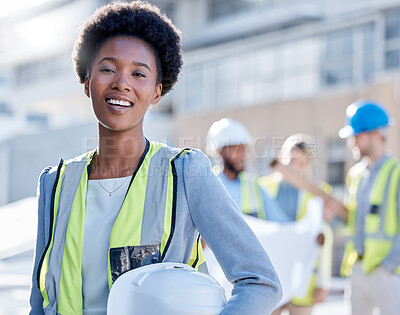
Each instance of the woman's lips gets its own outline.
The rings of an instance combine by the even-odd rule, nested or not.
[[[132,107],[133,105],[133,103],[129,101],[121,99],[113,98],[106,98],[106,102],[111,105],[113,105],[125,107]]]

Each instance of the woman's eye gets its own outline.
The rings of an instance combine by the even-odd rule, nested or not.
[[[134,72],[132,75],[136,77],[144,77],[142,78],[146,77],[145,74],[144,74],[140,72]]]
[[[108,68],[104,68],[99,70],[102,72],[112,72],[113,74],[114,71],[112,69]]]

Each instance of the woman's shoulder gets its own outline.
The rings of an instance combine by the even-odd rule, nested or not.
[[[75,163],[86,162],[84,159],[93,152],[89,152],[85,153],[73,158],[66,160],[60,159],[59,163],[57,165],[49,166],[43,169],[39,176],[39,183],[41,187],[52,187],[56,179],[57,175],[57,174],[63,165]]]
[[[58,168],[58,165],[53,165],[55,166],[49,166],[43,169],[40,174],[39,177],[39,182],[41,187],[46,187],[53,184],[55,180]]]
[[[192,148],[185,148],[172,146],[164,143],[155,141],[151,141],[150,151],[161,153],[164,158],[168,158],[173,159],[176,161],[184,161],[187,163],[209,163],[209,159],[201,150]]]
[[[211,164],[209,159],[201,150],[192,148],[180,148],[166,145],[162,145],[161,149],[164,153],[163,155],[168,157],[172,162],[177,172],[182,172],[185,177],[189,175],[194,173],[200,176],[199,172],[208,174],[208,173],[212,172],[211,168]]]
[[[167,146],[163,149],[168,151],[175,159],[175,164],[179,164],[183,166],[190,166],[194,167],[196,166],[200,167],[205,166],[210,167],[210,161],[206,155],[199,149],[189,148],[180,148]]]

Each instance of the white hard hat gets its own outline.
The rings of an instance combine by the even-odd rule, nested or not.
[[[240,122],[230,118],[224,118],[220,120],[213,123],[208,132],[207,137],[207,146],[206,150],[208,154],[213,155],[221,149],[226,146],[236,145],[243,144],[249,144],[252,142],[252,138],[249,132],[245,126]]]
[[[304,156],[310,158],[310,159],[315,157],[316,145],[316,139],[306,134],[302,133],[296,133],[298,134],[293,134],[286,139],[283,144],[281,150],[280,155],[281,163],[287,166],[290,162],[292,157],[292,149],[296,147],[304,152]]]
[[[187,315],[191,314],[198,315],[216,315],[220,313],[225,305],[226,301],[224,290],[216,280],[207,275],[197,271],[188,265],[180,263],[165,263],[158,263],[140,267],[125,273],[116,280],[112,287],[108,298],[107,315],[144,315],[148,314],[167,315]]]

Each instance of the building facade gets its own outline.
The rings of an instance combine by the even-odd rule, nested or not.
[[[293,133],[304,132],[314,137],[316,150],[315,179],[330,182],[341,192],[346,171],[354,162],[344,141],[338,138],[337,131],[343,126],[346,107],[355,100],[362,98],[374,99],[383,103],[395,119],[400,122],[399,93],[400,71],[400,0],[356,0],[352,1],[308,0],[152,0],[182,31],[184,62],[183,72],[177,85],[148,116],[145,122],[146,135],[179,146],[205,148],[207,130],[214,121],[223,117],[232,117],[246,124],[256,141],[250,152],[252,159],[251,170],[260,174],[269,173],[268,161],[276,156],[285,138]],[[60,0],[32,1],[31,6],[7,15],[0,16],[0,151],[0,169],[10,169],[9,162],[15,159],[5,145],[11,146],[12,138],[38,133],[45,137],[47,133],[95,122],[89,102],[76,78],[71,61],[72,48],[78,26],[98,7],[110,1],[102,0]],[[400,123],[390,129],[388,147],[396,157],[400,157]],[[15,200],[13,196],[31,195],[35,193],[33,184],[24,194],[9,192],[2,194],[0,204]],[[15,178],[13,173],[9,171],[0,184],[12,186],[6,178]],[[93,137],[91,133],[78,138],[76,149],[81,147],[82,139]],[[58,132],[67,138],[68,133]]]

